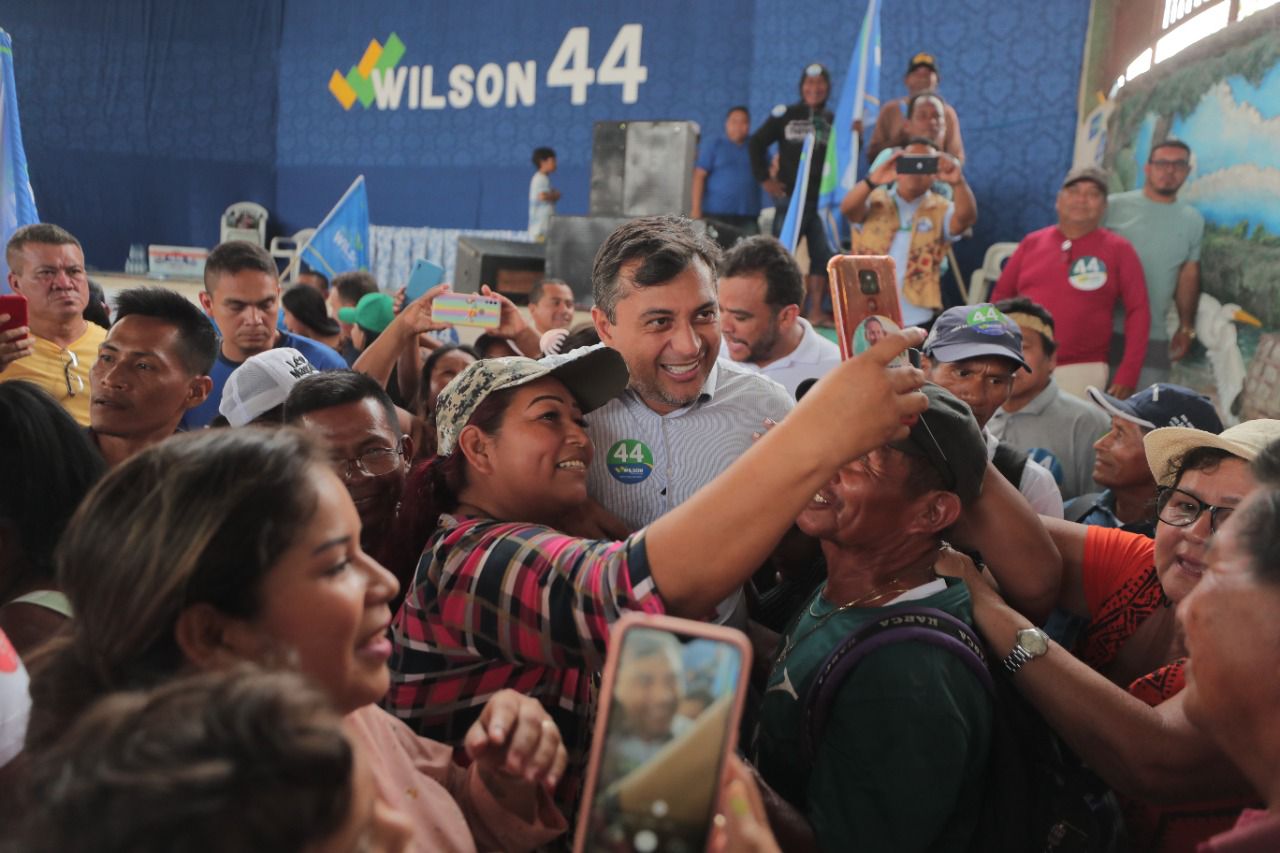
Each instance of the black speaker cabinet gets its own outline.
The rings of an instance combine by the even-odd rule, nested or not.
[[[578,306],[588,307],[592,305],[591,272],[595,255],[600,246],[614,230],[629,220],[629,217],[604,216],[556,216],[550,218],[546,248],[546,277],[562,279],[567,282],[573,290]]]
[[[478,292],[482,284],[486,284],[520,304],[526,304],[529,291],[544,275],[546,253],[544,244],[470,237],[459,237],[457,247],[453,288],[457,292]]]
[[[664,214],[688,214],[691,208],[692,174],[696,160],[699,131],[698,123],[687,121],[613,121],[596,123],[593,128],[593,149],[590,206],[591,216],[624,216],[635,217]]]

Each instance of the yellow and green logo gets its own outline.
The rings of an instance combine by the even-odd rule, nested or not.
[[[358,64],[351,67],[345,76],[335,69],[329,81],[329,91],[345,110],[350,110],[357,100],[367,109],[376,97],[371,77],[375,69],[385,73],[396,68],[406,51],[406,46],[393,31],[386,40],[385,44],[380,44],[376,39],[372,39]]]

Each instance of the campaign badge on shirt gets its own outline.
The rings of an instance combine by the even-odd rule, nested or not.
[[[625,439],[615,443],[609,450],[606,457],[606,462],[609,472],[614,479],[625,484],[635,484],[646,480],[653,471],[653,456],[651,451],[642,441]]]
[[[1107,269],[1105,263],[1099,258],[1092,256],[1085,256],[1075,260],[1071,265],[1068,274],[1068,280],[1073,287],[1079,290],[1088,292],[1097,290],[1103,287],[1107,281]]]
[[[932,222],[927,219],[920,219],[916,225],[916,231],[920,233],[926,233],[931,231],[933,227]]]

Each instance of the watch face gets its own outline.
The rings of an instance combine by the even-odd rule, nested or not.
[[[1043,655],[1048,651],[1048,637],[1042,630],[1032,628],[1019,631],[1017,635],[1017,644],[1035,657]]]

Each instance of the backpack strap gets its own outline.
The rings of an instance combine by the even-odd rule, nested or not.
[[[863,659],[879,648],[902,642],[919,641],[945,649],[960,659],[990,694],[995,695],[995,688],[982,644],[971,627],[950,614],[935,608],[921,607],[889,610],[881,617],[850,633],[824,658],[806,695],[802,713],[801,744],[805,760],[811,765],[816,758],[817,748],[835,700],[844,682]]]
[[[1024,469],[1030,457],[1027,452],[1015,447],[1007,442],[1000,440],[997,444],[992,460],[994,467],[1016,488],[1020,488],[1021,480]]]
[[[1095,504],[1101,496],[1102,492],[1093,492],[1076,497],[1070,501],[1064,512],[1064,520],[1078,523],[1095,508]]]

